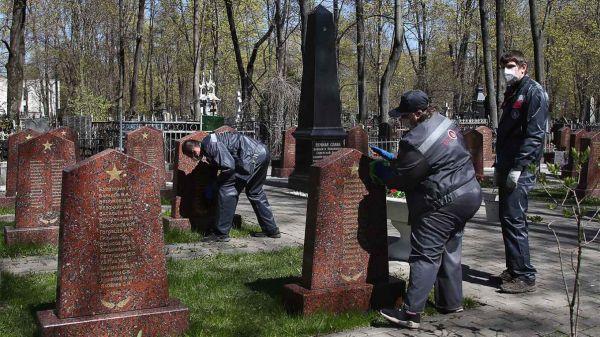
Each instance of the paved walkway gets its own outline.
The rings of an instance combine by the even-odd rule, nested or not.
[[[532,224],[530,228],[530,242],[533,263],[538,270],[538,291],[524,296],[497,293],[497,285],[489,277],[504,270],[504,252],[499,225],[486,222],[484,214],[480,212],[468,224],[465,232],[463,254],[464,294],[482,304],[478,307],[459,314],[424,317],[421,331],[412,331],[386,326],[375,326],[329,335],[329,337],[398,336],[562,336],[569,331],[569,321],[563,282],[560,273],[556,240],[545,225]],[[297,193],[280,187],[267,186],[266,189],[278,223],[283,234],[281,240],[248,238],[233,239],[228,243],[212,244],[201,243],[168,245],[166,249],[168,256],[175,259],[187,259],[219,253],[268,251],[290,246],[299,246],[303,244],[306,206],[306,199]],[[581,311],[580,326],[581,336],[600,336],[600,241],[586,247],[581,282]],[[56,256],[0,260],[0,270],[17,273],[56,271]],[[573,248],[576,239],[574,225],[569,224],[561,217],[550,211],[541,203],[533,202],[529,215],[540,215],[546,220],[555,220],[563,249]],[[237,211],[247,221],[256,223],[253,211],[246,198],[242,197]],[[390,262],[390,273],[403,277],[408,274],[407,263]],[[392,236],[395,230],[389,225],[389,231]]]

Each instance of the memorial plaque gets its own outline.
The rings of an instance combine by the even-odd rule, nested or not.
[[[576,131],[571,131],[570,135],[568,160],[567,164],[562,172],[562,178],[569,177],[576,177],[577,173],[573,164],[573,159],[571,151],[574,148],[579,150],[581,145],[581,139],[589,133],[584,130],[574,130]]]
[[[15,203],[15,199],[17,182],[18,160],[18,145],[19,145],[39,135],[39,132],[30,129],[26,129],[12,134],[8,137],[8,158],[7,163],[6,186],[6,191],[4,196],[0,196],[0,207],[14,207]]]
[[[296,142],[293,133],[297,128],[293,127],[285,131],[283,135],[282,146],[282,153],[280,163],[281,161],[280,167],[273,167],[271,175],[275,177],[289,177],[293,171],[295,166],[295,160]]]
[[[81,159],[80,149],[77,134],[71,128],[67,127],[58,127],[60,128],[53,129],[48,132],[50,133],[60,137],[67,139],[71,141],[75,144],[76,154],[77,161]]]
[[[56,244],[58,240],[58,230],[61,202],[62,170],[66,167],[76,163],[74,142],[48,133],[46,133],[18,145],[18,163],[19,169],[17,175],[17,191],[15,213],[15,227],[5,227],[5,240],[8,245],[18,243],[45,243]]]
[[[589,147],[590,151],[589,160],[582,165],[582,169],[580,175],[580,180],[577,189],[578,194],[582,197],[584,196],[589,197],[600,197],[600,169],[598,165],[600,162],[600,132],[596,131],[595,132],[591,132],[587,135],[581,138],[580,151],[583,151]]]
[[[350,310],[365,310],[382,306],[396,305],[405,286],[400,282],[390,282],[388,268],[386,202],[384,187],[372,184],[369,174],[369,164],[371,159],[354,149],[344,148],[316,163],[311,169],[303,259],[302,280],[301,284],[289,284],[285,286],[283,296],[286,307],[291,311],[310,314],[320,310],[332,312],[342,312]]]
[[[366,155],[370,154],[369,153],[369,138],[367,133],[362,125],[358,125],[350,129],[347,136],[346,141],[346,145],[345,147],[349,148],[353,148],[357,150]]]
[[[333,20],[333,14],[320,4],[307,16],[307,28],[303,61],[303,72],[298,125],[294,135],[296,139],[296,165],[295,169],[290,177],[289,186],[295,189],[305,191],[308,185],[311,165],[342,147],[347,135],[341,124],[341,105],[335,45],[336,38]]]
[[[176,299],[169,299],[162,227],[159,218],[161,210],[157,170],[151,166],[116,150],[106,150],[64,170],[63,179],[63,207],[61,216],[57,298],[57,309],[38,312],[38,318],[43,336],[136,336],[141,331],[143,336],[181,335],[187,328],[189,312]]]
[[[156,168],[159,175],[158,183],[162,189],[166,184],[166,175],[164,155],[164,143],[162,131],[149,126],[145,126],[126,134],[125,153]]]

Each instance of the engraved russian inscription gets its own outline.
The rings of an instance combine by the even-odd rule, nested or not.
[[[358,280],[364,272],[362,266],[366,255],[368,257],[360,243],[359,239],[362,233],[359,233],[359,211],[360,203],[367,192],[363,182],[358,178],[358,164],[349,168],[350,174],[347,178],[343,186],[343,201],[342,226],[342,250],[343,262],[341,268],[341,275],[343,280],[347,282],[353,282]]]
[[[342,141],[313,141],[313,162],[320,160],[330,155],[338,150],[342,147]]]

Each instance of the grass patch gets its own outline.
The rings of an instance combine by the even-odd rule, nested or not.
[[[202,240],[203,236],[202,234],[197,232],[191,231],[182,231],[178,229],[171,229],[164,226],[164,238],[165,244],[190,243],[198,242]],[[259,226],[248,223],[242,219],[241,228],[232,228],[229,234],[231,238],[242,238],[250,236],[250,232],[260,231],[261,229]]]
[[[5,245],[4,234],[4,226],[13,226],[15,222],[0,222],[0,258],[6,258],[11,257],[11,258],[28,256],[45,255],[55,255],[59,252],[57,246],[45,244],[16,244],[9,246]]]
[[[530,191],[529,195],[531,199],[538,200],[548,202],[552,202],[553,199],[561,203],[564,199],[567,192],[565,188],[549,188],[547,191],[542,188],[537,188]],[[594,197],[586,197],[581,204],[585,206],[600,206],[600,198]],[[570,195],[565,204],[574,204],[575,202],[574,198]]]
[[[161,205],[171,205],[171,201],[170,199],[163,196],[161,198]]]
[[[0,215],[15,214],[15,208],[11,207],[0,207]]]

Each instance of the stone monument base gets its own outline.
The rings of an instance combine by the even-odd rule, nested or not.
[[[324,311],[334,313],[340,313],[352,310],[360,310],[365,311],[372,309],[397,307],[401,305],[405,287],[405,282],[398,280],[394,280],[387,283],[374,285],[370,284],[356,284],[340,287],[313,290],[307,289],[297,284],[288,284],[284,286],[283,293],[284,305],[288,311],[305,315],[309,315],[319,311]]]
[[[206,218],[198,218],[194,219],[182,218],[174,218],[167,216],[163,216],[162,220],[163,222],[163,226],[173,229],[177,229],[183,231],[191,231],[192,227],[196,230],[202,232],[208,231],[211,227],[214,220],[212,217]],[[242,226],[242,218],[240,214],[235,214],[233,221],[233,227],[231,228],[240,229]]]
[[[170,336],[180,336],[188,329],[189,310],[176,299],[171,299],[169,305],[164,307],[123,312],[119,313],[62,319],[58,318],[53,310],[37,311],[37,319],[41,337],[68,337],[91,336],[139,336],[147,337]]]
[[[4,195],[0,196],[0,207],[10,208],[11,207],[15,207],[15,203],[16,197],[14,196],[7,196]]]
[[[307,174],[299,173],[295,173],[289,176],[288,185],[291,189],[307,193],[308,192],[309,182],[309,175]]]
[[[59,226],[55,226],[31,228],[18,228],[7,226],[4,229],[5,244],[10,245],[19,243],[22,244],[48,244],[57,245],[59,237]]]
[[[271,175],[272,177],[285,178],[289,178],[292,173],[294,169],[292,168],[272,168]]]

